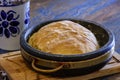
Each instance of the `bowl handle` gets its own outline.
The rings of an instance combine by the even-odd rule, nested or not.
[[[40,72],[49,73],[55,72],[63,68],[63,64],[62,64],[59,66],[53,69],[48,69],[50,70],[46,69],[48,70],[42,69],[41,69],[35,66],[35,59],[33,59],[32,64],[31,64],[33,69]]]

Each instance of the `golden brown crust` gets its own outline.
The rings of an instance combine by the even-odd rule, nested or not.
[[[61,54],[65,55],[74,54],[80,54],[93,51],[99,48],[98,42],[97,41],[94,35],[91,31],[80,25],[74,22],[66,20],[62,21],[60,21],[51,23],[47,25],[46,25],[40,29],[30,37],[29,42],[29,44],[33,47],[42,51],[51,53],[56,54]]]

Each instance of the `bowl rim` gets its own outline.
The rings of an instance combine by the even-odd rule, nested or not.
[[[46,21],[45,22],[38,24],[40,25],[34,26],[36,27],[31,26],[30,28],[25,29],[22,33],[20,37],[20,43],[21,49],[25,49],[23,50],[33,56],[40,58],[42,58],[47,60],[62,61],[66,61],[64,62],[69,61],[80,61],[89,59],[97,57],[109,51],[115,46],[115,42],[113,33],[107,28],[104,27],[104,26],[93,21],[80,19],[58,19],[54,20]],[[40,24],[44,24],[46,25],[47,22],[47,24],[55,21],[59,21],[63,20],[67,20],[76,21],[80,21],[96,25],[105,30],[107,33],[109,37],[109,39],[107,43],[103,46],[97,50],[83,54],[66,55],[54,54],[49,54],[45,52],[38,50],[30,46],[25,38],[28,37],[28,36],[33,30],[37,28],[37,29],[41,27],[37,27],[41,25]]]

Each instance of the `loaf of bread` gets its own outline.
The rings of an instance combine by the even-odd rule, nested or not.
[[[51,23],[46,25],[41,28],[30,37],[28,43],[33,47],[44,52],[50,53],[53,54],[72,55],[73,54],[83,54],[85,53],[94,51],[98,49],[99,47],[99,45],[96,38],[92,32],[86,28],[79,24],[68,20],[62,20],[64,21],[59,21]]]

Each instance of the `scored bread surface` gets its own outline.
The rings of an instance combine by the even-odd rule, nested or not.
[[[81,54],[94,51],[98,49],[99,47],[99,45],[96,38],[92,32],[86,28],[79,24],[71,21],[65,20],[63,21],[59,21],[51,23],[46,25],[41,28],[31,36],[28,42],[31,46],[35,48],[44,52],[55,54],[71,55],[72,54]]]

